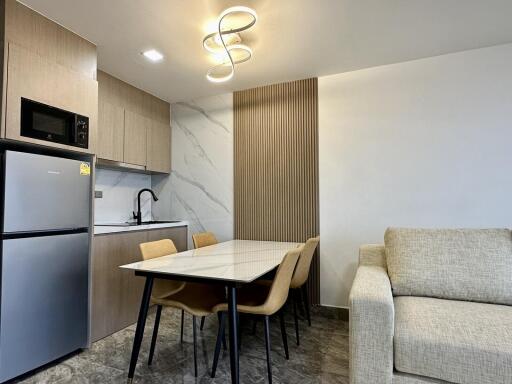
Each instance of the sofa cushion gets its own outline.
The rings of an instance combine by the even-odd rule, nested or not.
[[[394,297],[395,313],[394,356],[395,369],[398,371],[447,381],[460,384],[512,384],[512,307],[508,306],[418,297]]]
[[[385,234],[386,261],[394,295],[424,296],[512,305],[512,233],[506,229],[446,229],[411,229],[389,228]]]

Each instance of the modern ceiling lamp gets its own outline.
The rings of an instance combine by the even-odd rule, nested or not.
[[[221,63],[209,69],[206,75],[207,79],[212,82],[219,83],[228,81],[234,76],[235,68],[235,64],[239,64],[248,61],[252,56],[252,50],[246,45],[242,43],[241,32],[245,31],[254,26],[257,20],[257,15],[255,11],[250,8],[243,6],[235,6],[226,9],[220,15],[217,24],[217,31],[209,34],[203,39],[203,47],[209,52],[220,59]]]

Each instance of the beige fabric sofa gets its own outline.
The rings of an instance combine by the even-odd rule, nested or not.
[[[434,230],[389,228],[385,235],[385,245],[366,245],[361,247],[359,265],[350,296],[350,384],[456,383],[461,384],[512,384],[512,233],[506,229],[466,230]]]

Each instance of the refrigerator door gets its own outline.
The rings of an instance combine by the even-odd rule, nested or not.
[[[0,319],[1,323],[0,336],[0,383],[38,367],[78,349],[86,347],[88,331],[88,256],[89,241],[87,233],[78,234],[12,239],[3,241],[2,274],[1,288],[2,294]]]
[[[90,175],[87,171],[90,164],[75,160],[20,152],[6,151],[5,162],[4,233],[53,230],[88,227],[90,220]]]

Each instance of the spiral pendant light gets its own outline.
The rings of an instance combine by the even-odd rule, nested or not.
[[[209,69],[206,76],[209,81],[217,83],[228,81],[234,76],[235,70],[235,65],[248,61],[252,56],[252,50],[246,45],[241,43],[241,38],[240,33],[249,29],[257,22],[257,15],[255,11],[250,8],[243,6],[235,6],[226,9],[220,15],[217,24],[217,31],[209,34],[203,39],[203,47],[209,52],[215,55],[223,54],[223,61],[219,64]],[[228,27],[222,24],[230,18],[234,18],[238,14],[242,14],[249,18],[248,22],[241,25],[234,25],[230,22]]]

